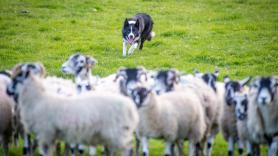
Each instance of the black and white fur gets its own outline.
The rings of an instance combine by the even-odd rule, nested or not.
[[[147,40],[149,41],[156,35],[154,34],[156,33],[152,32],[153,24],[154,24],[152,18],[147,14],[143,13],[139,13],[134,16],[135,17],[130,18],[126,18],[122,29],[123,43],[123,57],[127,56],[126,55],[127,47],[129,43],[131,46],[128,51],[128,56],[129,54],[130,56],[139,45],[139,50],[142,50],[144,42]]]
[[[96,86],[98,79],[98,78],[91,75],[91,69],[96,65],[97,61],[93,57],[87,56],[84,55],[78,52],[69,57],[69,59],[65,62],[63,64],[61,69],[63,73],[74,74],[75,76],[75,81],[77,89],[78,94],[81,94],[92,90],[95,84]],[[70,144],[70,145],[72,156],[76,156],[76,146],[78,149],[81,156],[84,152],[84,145],[80,144],[76,145],[77,144]],[[89,150],[90,155],[95,155],[96,153],[96,148],[90,145]]]
[[[120,80],[120,90],[122,94],[127,96],[131,96],[131,94],[132,90],[136,88],[142,84],[142,82],[147,80],[147,75],[146,70],[142,67],[138,67],[134,68],[123,68],[119,69],[116,75],[115,82],[118,78],[122,77],[123,79]],[[142,79],[142,76],[146,77],[145,78],[145,80]]]
[[[174,85],[179,83],[180,79],[180,74],[177,70],[173,69],[168,69],[170,70],[162,70],[158,71],[156,75],[154,77],[155,84],[152,89],[154,91],[158,94],[159,94],[171,91],[174,89]]]
[[[251,79],[251,77],[248,77],[242,80],[238,81],[231,80],[228,76],[226,76],[224,77],[225,87],[225,94],[224,96],[225,102],[228,107],[232,107],[233,111],[234,111],[235,111],[235,107],[234,100],[236,93],[238,93],[242,92],[243,88]],[[234,145],[237,139],[237,136],[234,136],[230,135],[229,137],[228,135],[228,145],[229,143],[228,150],[228,156],[232,156],[233,154],[234,149]],[[236,114],[234,120],[236,121]],[[235,130],[236,132],[236,128],[235,126]],[[233,113],[235,112],[231,112]],[[237,135],[237,133],[235,134]]]
[[[203,73],[199,72],[196,68],[194,71],[194,74],[195,76],[200,78],[203,79],[204,83],[205,81],[207,85],[208,84],[216,93],[217,90],[216,85],[216,81],[219,75],[219,70],[216,69],[213,73],[205,72],[207,73]]]
[[[236,92],[235,95],[233,99],[233,102],[235,106],[235,112],[237,119],[237,127],[238,133],[248,133],[247,127],[244,126],[247,126],[247,119],[248,115],[247,113],[249,102],[248,96],[247,93],[240,93]],[[251,156],[252,154],[252,147],[251,143],[248,138],[248,136],[240,136],[240,134],[239,134],[238,143],[238,150],[239,156],[241,156],[243,155],[244,147],[246,147],[247,152],[247,156]],[[247,130],[247,132],[240,132],[244,130]]]
[[[277,113],[278,107],[277,108],[278,100],[278,81],[277,76],[272,76],[274,77],[259,77],[255,79],[252,85],[252,88],[256,90],[255,101],[255,103],[258,107],[259,112],[260,110],[261,116],[261,121],[263,126],[263,130],[264,136],[268,143],[268,156],[278,155],[278,121],[278,117]]]

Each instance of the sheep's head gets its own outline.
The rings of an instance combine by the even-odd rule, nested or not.
[[[204,82],[208,84],[215,92],[217,91],[216,88],[216,83],[215,85],[218,75],[219,77],[219,71],[218,69],[214,69],[216,70],[212,73],[206,72],[208,73],[203,73],[199,72],[196,68],[194,71],[195,78],[196,77],[201,78]]]
[[[131,95],[132,98],[137,107],[138,108],[142,107],[144,104],[148,96],[148,95],[151,91],[144,87],[140,87],[133,89]]]
[[[235,95],[233,99],[233,102],[235,106],[235,111],[237,118],[237,119],[242,120],[246,119],[247,115],[248,105],[248,98],[247,94],[243,93],[235,93]]]
[[[90,71],[87,69],[90,69],[94,67],[96,65],[97,61],[97,60],[92,57],[88,56],[86,56],[78,52],[78,53],[71,55],[67,61],[63,63],[61,70],[62,72],[70,74],[79,75],[81,71],[85,69],[85,71]]]
[[[159,94],[173,90],[175,84],[179,83],[180,79],[180,74],[177,70],[173,69],[169,70],[161,70],[155,75],[154,79],[155,83],[154,82],[153,90],[158,94]]]
[[[248,77],[244,79],[239,81],[235,81],[231,80],[228,76],[225,76],[224,80],[225,84],[225,100],[228,106],[232,106],[233,104],[233,99],[235,95],[236,92],[241,92],[243,88],[251,79],[251,77]]]
[[[122,93],[126,95],[130,96],[133,89],[139,86],[141,86],[142,82],[147,80],[147,75],[146,70],[142,67],[138,67],[136,68],[123,68],[119,69],[117,73],[114,81],[116,81],[120,78],[122,78],[120,81],[120,88]],[[142,80],[142,76],[146,77],[145,78],[145,80]]]
[[[45,69],[43,65],[40,63],[26,63],[22,64],[17,64],[13,69],[11,75],[12,82],[8,85],[7,90],[8,91],[6,91],[8,95],[13,96],[13,97],[17,102],[18,92],[19,88],[22,86],[23,82],[27,79],[30,74],[31,73],[40,77],[44,77],[45,73]]]
[[[257,91],[256,100],[259,105],[265,105],[270,104],[273,100],[275,96],[277,90],[278,84],[277,79],[276,79],[272,77],[258,77],[253,81],[252,88],[255,88]]]

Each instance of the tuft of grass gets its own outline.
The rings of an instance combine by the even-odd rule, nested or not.
[[[174,1],[166,0],[136,0],[132,2],[125,0],[105,0],[101,1],[79,0],[68,0],[62,1],[50,0],[46,1],[28,0],[0,0],[0,69],[11,69],[16,63],[23,62],[40,61],[45,65],[49,75],[66,76],[60,72],[60,66],[69,56],[77,51],[93,56],[99,61],[92,74],[106,76],[115,72],[120,66],[133,67],[142,65],[149,69],[170,68],[176,68],[189,74],[195,68],[205,71],[213,71],[217,66],[220,70],[222,79],[223,75],[229,75],[234,79],[239,79],[248,76],[277,74],[278,64],[278,0],[272,0],[261,1],[257,0],[213,0],[201,1],[189,0],[185,1],[179,0]],[[122,58],[122,44],[121,29],[125,18],[132,16],[139,12],[145,12],[151,15],[154,21],[154,30],[157,35],[150,42],[146,42],[142,51],[135,50],[134,55]],[[227,145],[220,134],[216,139],[213,151],[213,155],[219,156],[226,155]],[[150,145],[150,156],[163,155],[163,141],[151,140]],[[11,147],[10,156],[21,156],[21,149]],[[183,148],[188,154],[188,145]],[[267,152],[264,147],[263,156]],[[19,146],[22,147],[22,141]]]

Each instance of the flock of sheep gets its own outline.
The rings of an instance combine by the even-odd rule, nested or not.
[[[97,62],[94,58],[80,53],[75,53],[63,64],[61,69],[63,73],[71,74],[75,76],[74,82],[70,80],[53,76],[45,76],[45,67],[39,63],[29,63],[17,64],[10,72],[6,71],[0,72],[0,140],[3,146],[4,155],[8,155],[8,145],[12,140],[15,144],[20,136],[24,139],[23,155],[32,155],[38,144],[40,156],[52,156],[54,146],[56,150],[56,155],[72,153],[71,155],[82,154],[87,151],[92,155],[96,154],[95,146],[99,145],[103,146],[104,155],[113,156],[116,152],[120,152],[122,156],[139,155],[140,144],[142,148],[142,156],[148,156],[150,152],[148,139],[153,138],[165,140],[165,156],[183,155],[183,141],[189,141],[189,156],[204,155],[209,156],[213,154],[212,147],[216,135],[221,131],[228,144],[227,156],[233,156],[234,144],[237,144],[239,155],[243,155],[245,149],[248,156],[261,156],[260,149],[261,144],[268,144],[268,156],[277,156],[278,142],[278,76],[257,77],[252,80],[250,76],[242,80],[232,80],[226,75],[223,82],[217,81],[219,70],[212,73],[202,73],[196,70],[191,74],[183,74],[175,69],[163,70],[147,70],[143,67],[131,68],[121,68],[115,73],[103,78],[91,75],[91,71]],[[132,149],[133,137],[136,141],[135,153]],[[65,143],[65,150],[61,151],[61,143]]]

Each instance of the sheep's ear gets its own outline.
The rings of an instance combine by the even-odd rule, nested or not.
[[[168,81],[169,85],[171,83],[179,83],[180,79],[180,75],[178,71],[176,69],[172,69],[168,71]]]
[[[195,77],[201,78],[203,75],[199,70],[195,68],[193,71]]]
[[[21,73],[21,69],[23,65],[24,64],[19,64],[15,65],[15,66],[12,70],[11,74],[11,78],[14,78],[20,71]]]
[[[258,88],[259,86],[259,77],[256,77],[251,84],[251,88],[252,87]]]
[[[146,69],[142,66],[138,66],[140,67],[137,67],[139,77],[141,77],[143,74],[145,77],[145,81],[147,81],[147,74]]]
[[[86,63],[88,68],[91,68],[97,64],[97,60],[95,58],[88,56],[86,56]]]
[[[214,73],[213,74],[217,77],[218,77],[220,72],[219,73],[219,69],[215,69]]]
[[[239,81],[240,86],[242,87],[246,85],[252,78],[253,77],[248,76],[250,77],[246,77],[245,79]]]
[[[41,71],[41,77],[44,77],[46,75],[46,71],[44,65],[41,63],[39,63]]]
[[[229,76],[226,75],[224,78],[224,83],[227,83],[231,81],[229,77]]]

